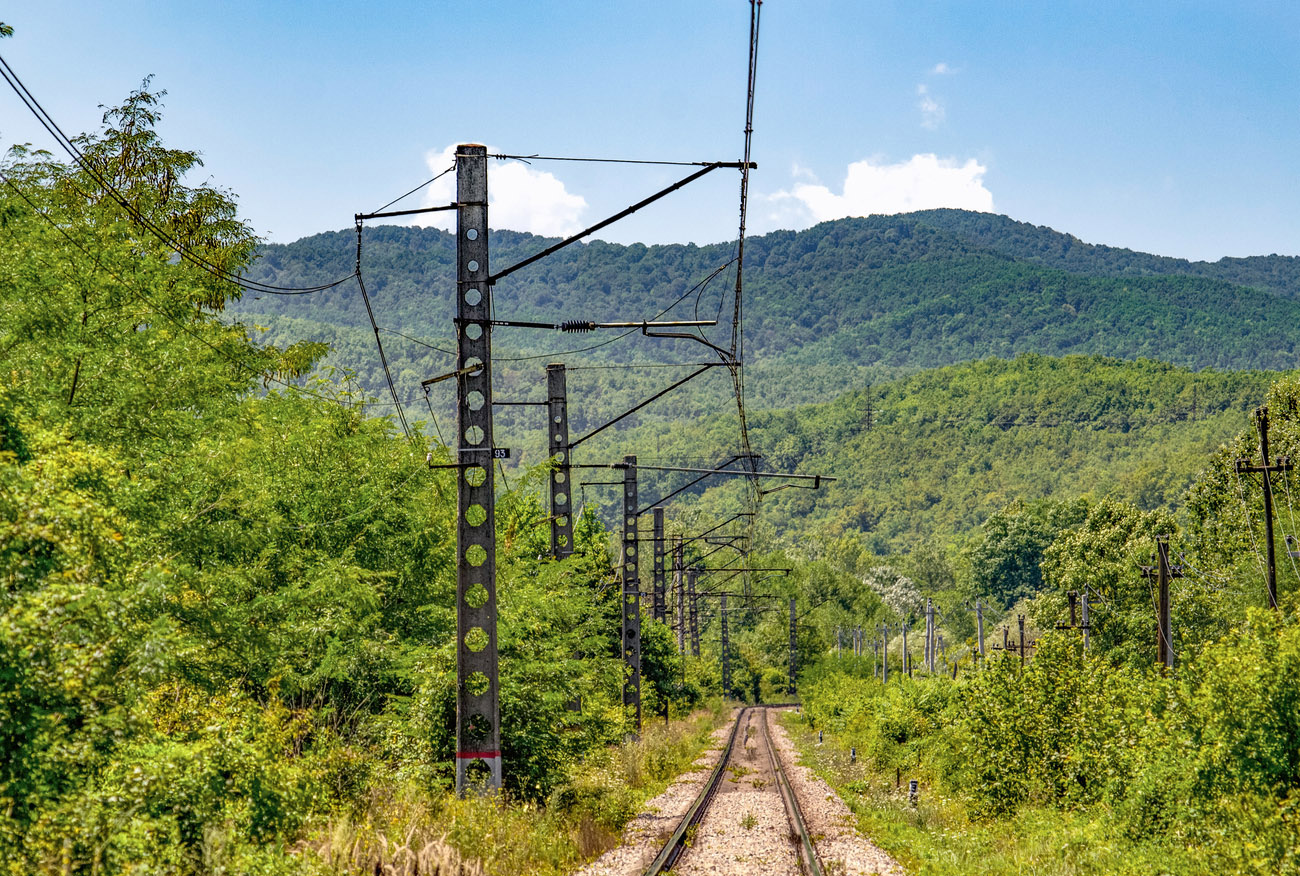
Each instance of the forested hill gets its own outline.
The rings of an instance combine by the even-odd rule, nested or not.
[[[1146,509],[1179,507],[1184,494],[1217,448],[1250,425],[1248,412],[1264,399],[1277,374],[1249,371],[1191,371],[1156,362],[1077,356],[1059,358],[1025,355],[1010,360],[990,359],[926,371],[846,394],[832,401],[752,414],[749,433],[769,470],[826,473],[839,479],[816,490],[784,489],[765,498],[766,519],[778,535],[800,543],[808,537],[830,540],[852,534],[877,555],[905,552],[930,539],[958,542],[974,534],[988,517],[1015,500],[1068,501],[1082,496],[1118,498]],[[688,457],[701,447],[723,447],[736,428],[734,413],[677,425],[667,434],[651,425],[631,433],[609,456],[651,447],[669,457]],[[715,514],[743,499],[743,484],[724,481],[697,495],[702,508]],[[664,483],[664,493],[679,484]]]
[[[1196,261],[1153,255],[1128,249],[1086,243],[1073,236],[1047,227],[1016,221],[1007,216],[952,209],[936,209],[909,214],[918,222],[953,234],[970,243],[1008,256],[1075,273],[1117,276],[1177,275],[1203,277],[1261,289],[1286,298],[1300,298],[1300,257],[1272,255],[1240,258],[1226,257],[1214,262]]]
[[[832,221],[801,232],[781,231],[753,238],[746,247],[746,330],[748,363],[791,378],[780,381],[782,393],[759,399],[780,407],[806,400],[804,375],[818,374],[820,392],[849,389],[874,373],[894,374],[991,356],[1089,354],[1156,359],[1188,367],[1287,369],[1294,366],[1300,331],[1300,273],[1296,259],[1275,257],[1195,263],[1078,243],[1073,237],[997,216],[945,210]],[[498,283],[495,306],[500,319],[651,319],[667,309],[666,318],[729,317],[730,276],[725,273],[699,291],[693,287],[732,256],[734,245],[623,246],[598,241],[573,246]],[[365,231],[363,269],[381,326],[449,345],[454,240],[444,231],[382,225]],[[295,324],[294,337],[317,332],[338,345],[335,363],[357,370],[368,386],[380,386],[365,310],[354,285],[348,284],[309,299],[261,297],[243,300],[236,310],[277,331],[277,316],[293,316],[319,325]],[[354,267],[355,235],[338,231],[265,248],[252,273],[257,279],[298,286],[346,275]],[[699,358],[695,344],[641,341],[600,347],[591,357],[619,361]],[[582,345],[557,334],[505,330],[493,339],[499,352],[541,355]],[[491,265],[499,269],[541,249],[552,240],[510,231],[495,231]],[[415,343],[394,338],[389,355],[414,378],[436,374],[446,361]]]

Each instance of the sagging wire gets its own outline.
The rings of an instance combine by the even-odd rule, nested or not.
[[[414,443],[415,439],[406,417],[404,409],[399,399],[383,347],[379,327],[376,321],[370,299],[364,283],[362,272],[362,241],[363,221],[356,219],[356,260],[354,273],[374,334],[379,356],[400,424],[408,440]]]
[[[439,424],[431,403],[430,388],[426,385],[424,388],[424,396],[431,418],[433,424],[440,443],[447,447],[446,442],[441,432]]]
[[[1252,519],[1246,501],[1244,489],[1241,482],[1241,475],[1238,470],[1235,476],[1243,512],[1253,551],[1261,573],[1266,592],[1268,588],[1268,581],[1267,566],[1256,541]]]
[[[106,266],[101,269],[119,282],[124,289],[148,308],[150,312],[156,313],[211,350],[221,359],[266,382],[278,384],[294,391],[348,408],[371,406],[388,403],[374,402],[350,402],[316,392],[278,377],[232,356],[196,332],[191,326],[189,320],[176,316],[134,288],[133,284],[112,268]],[[34,213],[66,239],[68,243],[98,266],[99,260],[47,214],[0,169],[0,181],[30,206]]]
[[[1284,470],[1282,476],[1283,485],[1287,495],[1288,514],[1291,520],[1293,533],[1298,532],[1294,512],[1292,498],[1288,478]],[[1286,551],[1296,577],[1300,581],[1300,568],[1297,568],[1295,552],[1292,546],[1296,536],[1283,533],[1286,546]],[[1267,471],[1263,475],[1268,476]]]
[[[457,355],[455,351],[446,349],[429,342],[386,327],[380,327],[379,330],[383,332],[395,335],[418,345],[453,357]]]
[[[293,295],[312,294],[337,287],[352,279],[352,275],[327,283],[309,287],[285,287],[248,280],[214,264],[191,250],[139,210],[90,162],[72,139],[68,137],[27,88],[4,58],[0,55],[0,75],[38,121],[80,168],[104,189],[105,193],[124,210],[132,221],[175,252],[177,256],[214,277],[248,291],[278,295]]]

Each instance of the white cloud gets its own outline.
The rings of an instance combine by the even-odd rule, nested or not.
[[[919,98],[918,106],[922,115],[922,126],[930,130],[935,130],[941,125],[945,117],[945,107],[933,97],[925,84],[921,84],[916,87]]]
[[[549,172],[540,171],[522,162],[513,160],[500,162],[494,160],[489,163],[489,222],[491,227],[529,232],[547,236],[564,236],[582,229],[581,217],[588,205],[582,196],[569,192],[562,181]],[[455,172],[442,176],[427,189],[423,201],[424,206],[435,206],[455,201]],[[431,173],[438,174],[454,164],[454,144],[438,152],[430,151],[425,157]],[[415,224],[431,226],[451,230],[455,221],[453,212],[444,212],[417,217]],[[488,153],[499,151],[489,146]]]
[[[929,71],[934,75],[944,75],[953,72],[952,68],[945,62],[939,62]]]
[[[778,202],[797,203],[813,223],[851,216],[889,214],[944,207],[989,212],[993,211],[993,197],[982,181],[987,168],[972,158],[960,163],[951,159],[942,159],[933,154],[918,154],[904,162],[894,164],[876,163],[867,159],[849,164],[842,194],[833,193],[827,186],[814,182],[798,182],[788,191],[778,192],[772,199]]]

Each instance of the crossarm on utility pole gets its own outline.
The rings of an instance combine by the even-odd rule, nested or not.
[[[684,485],[640,509],[639,513],[643,513],[650,508],[658,505],[662,505],[672,498],[699,483],[710,475],[708,474],[703,474]],[[724,469],[735,462],[747,456],[740,453],[733,456],[725,462],[718,467]]]

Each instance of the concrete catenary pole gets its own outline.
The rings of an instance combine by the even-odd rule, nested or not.
[[[488,281],[487,150],[483,145],[458,145],[456,152],[457,209],[457,344],[458,370],[457,391],[457,689],[455,785],[457,793],[498,791],[502,785],[497,636],[491,358],[491,288]]]

